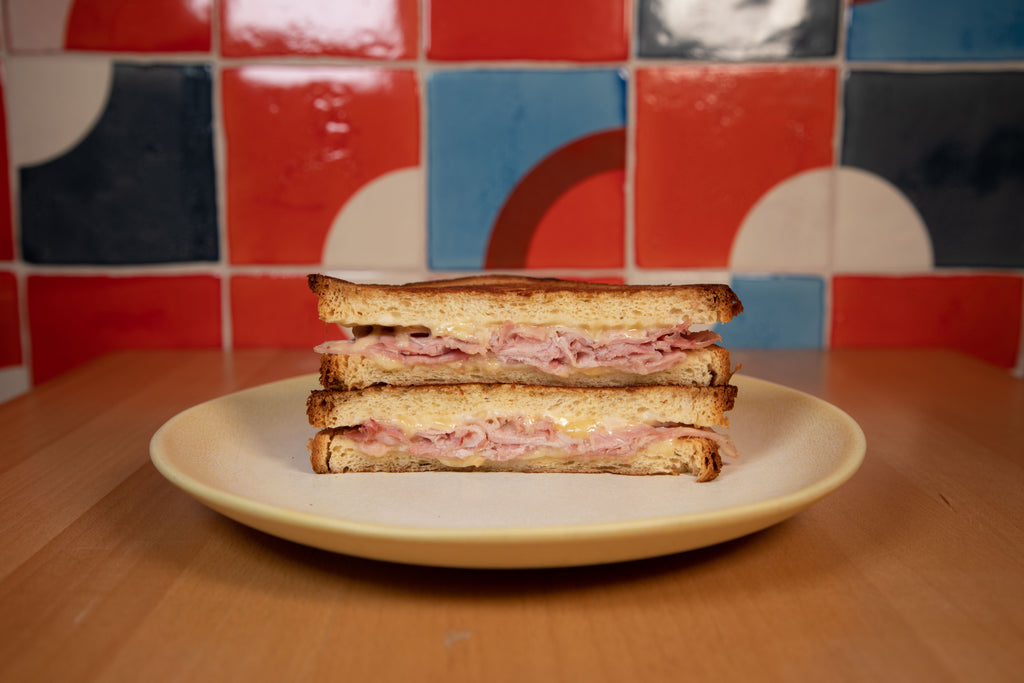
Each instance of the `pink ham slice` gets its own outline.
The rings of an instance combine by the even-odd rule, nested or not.
[[[488,355],[509,364],[527,364],[550,374],[564,376],[572,369],[606,368],[637,374],[647,374],[667,369],[682,359],[689,350],[704,348],[720,341],[721,337],[713,331],[689,332],[687,324],[651,331],[641,336],[612,333],[596,340],[570,328],[519,325],[506,322],[486,343],[433,335],[383,332],[370,339],[363,339],[325,342],[316,348],[316,352],[348,355],[381,356],[407,364],[427,364],[460,361],[476,355]]]
[[[364,453],[371,456],[381,456],[396,447],[418,457],[465,459],[474,456],[482,456],[490,460],[503,461],[521,457],[539,448],[556,448],[573,457],[613,457],[625,458],[654,443],[667,439],[702,437],[716,441],[721,456],[734,457],[738,454],[730,438],[711,430],[679,425],[636,425],[612,431],[591,430],[587,438],[576,438],[562,431],[550,420],[527,421],[523,419],[470,420],[450,431],[427,429],[408,435],[398,427],[374,420],[343,430],[341,435],[355,442]]]

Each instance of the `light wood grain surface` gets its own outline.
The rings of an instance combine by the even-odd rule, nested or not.
[[[1024,382],[976,360],[944,351],[736,352],[744,373],[807,391],[841,407],[860,423],[869,448],[861,470],[838,491],[788,521],[743,539],[678,555],[615,565],[553,570],[502,571],[433,569],[376,562],[314,550],[253,531],[202,506],[160,476],[149,461],[149,437],[172,415],[205,399],[316,369],[318,359],[308,352],[125,352],[102,358],[0,406],[0,681],[148,680],[541,681],[764,680],[1023,680],[1024,660]]]

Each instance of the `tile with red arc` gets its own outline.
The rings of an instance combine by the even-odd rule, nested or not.
[[[832,347],[838,348],[931,347],[953,348],[1005,368],[1013,367],[1019,349],[1024,298],[1024,276],[1007,274],[1002,275],[857,276],[835,276],[833,283]]]
[[[636,191],[636,252],[639,266],[662,268],[718,268],[728,266],[732,242],[747,212],[772,187],[796,173],[833,164],[833,128],[835,112],[836,72],[831,67],[688,66],[641,69],[637,70]]]
[[[428,82],[429,121],[428,182],[429,261],[431,268],[459,270],[525,268],[617,268],[624,264],[625,85],[624,76],[616,69],[577,70],[449,70],[432,73]]]
[[[27,281],[27,291],[33,380],[37,384],[101,355],[118,350],[146,348],[221,348],[221,330],[220,280],[209,275],[104,277],[93,276],[30,275]]]
[[[211,0],[61,0],[9,0],[5,4],[7,26],[11,51],[18,52],[73,50],[129,52],[208,52],[211,48]]]
[[[582,7],[576,0],[492,0],[486,3],[475,0],[432,0],[425,5],[429,14],[427,48],[427,57],[436,60],[511,60],[516,59],[592,61],[624,61],[628,56],[628,38],[627,15],[623,0],[605,0]]]
[[[419,87],[414,71],[377,68],[316,66],[258,66],[225,69],[222,74],[223,112],[227,143],[227,208],[230,257],[233,263],[320,263],[325,243],[335,219],[349,200],[364,187],[392,172],[419,166]]]
[[[318,2],[287,0],[222,0],[220,28],[222,54],[228,57],[243,57],[300,54],[395,60],[416,58],[418,50],[419,22],[417,0],[331,0]]]

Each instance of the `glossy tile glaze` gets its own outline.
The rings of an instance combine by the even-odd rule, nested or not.
[[[117,350],[133,348],[221,348],[220,282],[216,277],[203,275],[153,276],[92,276],[30,275],[27,282],[33,381],[39,383],[102,354]],[[75,343],[68,344],[69,331],[73,331]]]
[[[812,67],[715,66],[640,69],[637,73],[636,200],[637,263],[644,268],[718,268],[727,266],[734,239],[746,214],[770,188],[791,176],[809,169],[831,165],[836,76],[832,68]]]
[[[211,0],[78,0],[5,0],[11,49],[17,52],[72,50],[135,52],[209,52],[211,45]]]
[[[1024,72],[952,73],[902,73],[858,71],[851,74],[846,87],[842,164],[871,171],[896,186],[920,213],[931,236],[936,267],[1024,267],[1024,123]]]
[[[580,3],[573,0],[500,0],[485,2],[474,0],[424,0],[428,18],[427,57],[437,60],[519,60],[623,61],[628,57],[628,40],[624,0],[609,0],[587,3],[584,12]]]
[[[329,234],[347,203],[361,190],[390,173],[419,166],[419,89],[413,71],[363,67],[279,66],[249,66],[222,71],[222,91],[227,152],[228,239],[233,263],[320,263]],[[385,192],[376,198],[377,203],[418,201],[415,197],[398,196]]]
[[[637,0],[637,54],[642,57],[669,57],[700,60],[749,61],[831,56],[835,54],[841,0],[761,0],[754,2],[747,0]]]
[[[301,3],[290,0],[221,0],[221,51],[227,57],[241,57],[275,55],[325,55],[393,60],[415,58],[418,50],[418,8],[416,0],[305,0]]]
[[[429,253],[431,268],[458,269],[534,267],[614,267],[622,265],[623,205],[622,183],[624,164],[625,83],[617,70],[486,71],[434,72],[428,84],[429,128]]]
[[[54,158],[19,167],[21,239],[24,260],[34,263],[89,264],[157,263],[217,260],[218,256],[217,225],[213,155],[210,68],[199,65],[141,65],[114,63],[106,105],[90,130]]]
[[[833,280],[833,297],[832,346],[837,347],[877,348],[886,346],[954,348],[1005,368],[1013,367],[1019,349],[1024,298],[1024,282],[1019,275],[977,275],[959,276],[865,277],[839,276]]]
[[[848,57],[852,60],[930,60],[953,61],[976,60],[1019,60],[1024,58],[1024,7],[1019,0],[898,0],[879,0],[867,2],[854,0],[851,4],[847,46]]]

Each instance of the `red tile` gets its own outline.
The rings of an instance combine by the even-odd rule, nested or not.
[[[937,276],[909,277],[835,277],[833,285],[832,347],[930,347],[953,348],[1005,368],[1014,367],[1020,341],[1024,277],[1007,275]]]
[[[629,56],[625,0],[611,0],[588,4],[585,10],[573,0],[494,0],[487,2],[476,0],[428,0],[429,34],[427,41],[427,56],[435,60],[514,59],[593,61],[622,61]]]
[[[318,319],[316,297],[309,289],[305,277],[238,276],[231,280],[231,298],[233,329],[233,345],[237,348],[306,348],[310,349],[329,338],[335,339],[340,338],[338,328],[325,324]]]
[[[235,57],[299,54],[304,55],[323,55],[395,60],[416,58],[418,50],[418,0],[341,0],[314,2],[295,2],[291,0],[221,0],[221,45],[224,56]]]
[[[14,249],[9,174],[9,161],[7,145],[7,119],[4,105],[3,78],[2,63],[0,63],[0,261],[12,260],[14,256]]]
[[[230,256],[234,263],[320,263],[325,238],[338,211],[364,185],[390,171],[419,166],[419,87],[413,71],[355,67],[330,67],[254,66],[225,70],[222,77],[224,118],[227,140],[227,207]]]
[[[59,276],[33,275],[28,278],[28,305],[34,382],[42,382],[104,353],[131,348],[207,348],[221,346],[220,280],[212,276],[145,277]]]
[[[147,0],[143,3],[136,0],[74,0],[65,27],[65,45],[66,49],[85,50],[157,52],[208,52],[211,47],[211,0]]]
[[[17,280],[13,273],[5,272],[0,272],[0,368],[21,365],[22,359]]]
[[[637,262],[644,267],[727,267],[732,243],[746,213],[767,190],[786,178],[807,169],[832,165],[836,82],[835,69],[820,67],[711,66],[640,69],[637,73],[636,187],[635,199]]]

